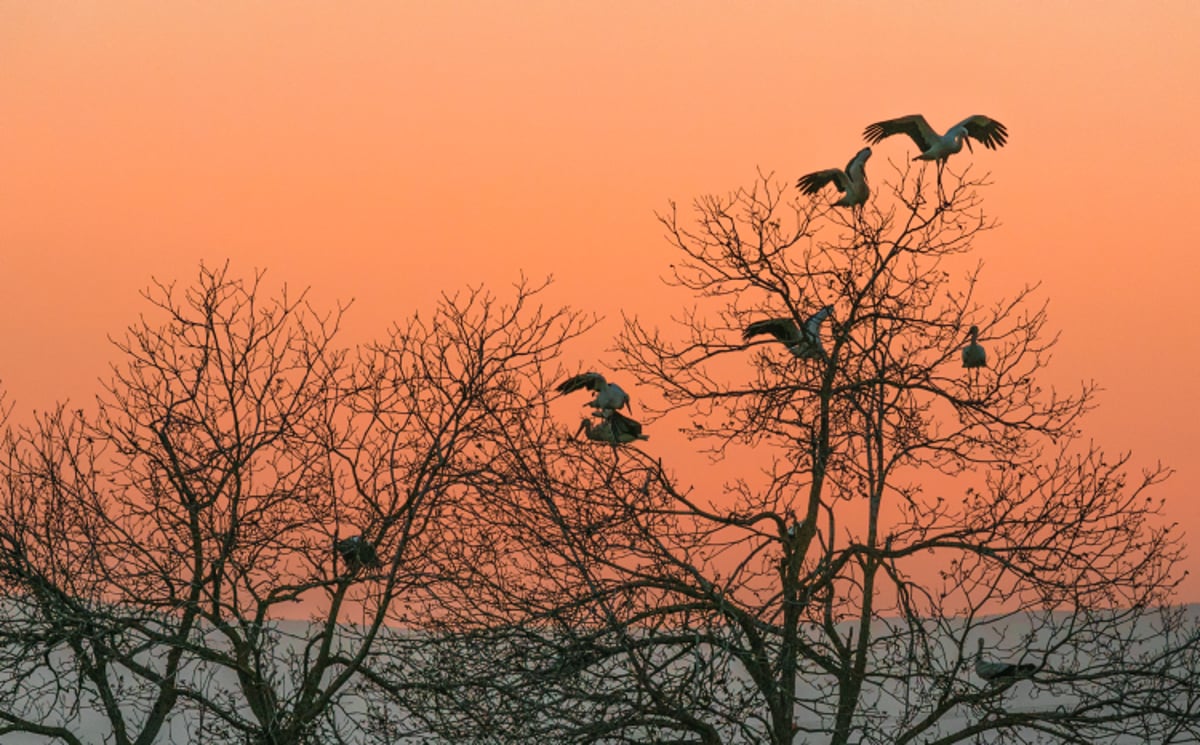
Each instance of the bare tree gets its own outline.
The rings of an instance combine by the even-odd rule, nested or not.
[[[340,313],[319,317],[302,297],[265,298],[258,283],[232,279],[224,268],[203,270],[193,287],[156,284],[145,294],[156,317],[145,318],[114,343],[122,356],[92,413],[62,407],[10,436],[5,475],[6,574],[28,605],[29,630],[9,629],[9,645],[36,637],[38,628],[68,625],[67,635],[43,633],[44,662],[57,657],[51,676],[75,686],[72,707],[60,708],[58,737],[78,742],[79,708],[102,708],[105,736],[118,743],[156,741],[178,703],[206,710],[196,737],[216,740],[220,734],[268,742],[297,742],[345,681],[329,680],[333,625],[317,624],[311,637],[292,640],[307,663],[305,675],[289,680],[284,629],[273,622],[312,590],[328,597],[315,613],[331,622],[351,583],[339,578],[333,565],[328,532],[335,498],[326,441],[348,372],[344,352],[333,347]],[[41,724],[36,707],[24,715],[6,714],[13,727],[33,731]],[[9,694],[18,698],[30,677],[13,678]],[[81,731],[98,731],[91,721]]]
[[[933,198],[923,172],[900,169],[884,196],[863,210],[843,211],[798,198],[766,177],[727,196],[697,199],[690,219],[673,208],[660,218],[677,253],[669,284],[686,290],[697,304],[676,333],[663,333],[631,319],[619,343],[628,370],[663,393],[665,413],[686,415],[688,437],[737,474],[721,495],[682,490],[665,477],[658,482],[693,521],[685,552],[676,538],[658,537],[664,563],[677,562],[677,575],[660,590],[710,607],[708,627],[740,668],[761,722],[751,740],[852,742],[1087,741],[1124,732],[1163,742],[1196,734],[1196,621],[1169,607],[1181,571],[1182,543],[1147,490],[1170,475],[1161,465],[1131,479],[1125,457],[1111,458],[1081,438],[1079,425],[1096,400],[1094,383],[1067,394],[1039,382],[1055,342],[1034,286],[986,302],[980,263],[968,260],[977,235],[994,227],[981,206],[983,181],[945,171],[946,201]],[[802,356],[790,345],[749,333],[751,323],[775,319],[817,332],[821,350]],[[979,639],[988,655],[1033,665],[1030,680],[983,681],[973,669]],[[960,355],[970,326],[977,326],[989,365],[965,370]],[[1014,689],[1057,697],[1051,710],[1014,706]],[[827,304],[833,311],[826,327],[814,315]]]
[[[221,270],[204,269],[193,287],[156,284],[146,295],[154,311],[115,343],[122,356],[93,415],[63,407],[22,429],[9,429],[5,450],[0,575],[13,598],[0,640],[7,661],[0,718],[11,731],[27,731],[81,743],[98,728],[91,712],[99,710],[105,737],[116,743],[157,741],[159,737],[266,743],[325,742],[356,737],[366,705],[349,694],[385,623],[413,624],[436,568],[426,557],[454,531],[441,516],[459,484],[471,480],[470,445],[476,431],[489,426],[517,374],[539,362],[545,335],[577,333],[581,318],[564,312],[528,321],[514,314],[497,319],[498,303],[476,290],[463,299],[474,317],[437,315],[429,326],[416,317],[382,344],[350,351],[335,345],[342,310],[320,315],[301,297],[266,295],[259,276],[247,283]],[[517,292],[519,308],[538,289],[522,283]],[[172,725],[170,713],[182,708],[191,715]],[[280,620],[308,614],[309,624]]]

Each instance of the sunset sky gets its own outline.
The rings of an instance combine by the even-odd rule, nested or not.
[[[17,414],[94,395],[116,353],[109,341],[145,309],[138,292],[153,278],[191,282],[200,263],[231,261],[236,274],[266,268],[270,280],[309,287],[320,305],[353,298],[347,342],[379,336],[391,322],[431,306],[439,292],[484,282],[501,292],[520,275],[556,278],[552,298],[607,317],[579,364],[600,367],[623,310],[663,324],[687,297],[664,291],[659,278],[674,259],[653,213],[669,203],[750,184],[759,169],[789,181],[810,171],[842,164],[862,146],[862,127],[880,119],[921,112],[938,129],[980,112],[1008,126],[1008,147],[966,155],[995,182],[983,195],[987,211],[1002,224],[977,242],[986,287],[997,294],[1041,281],[1053,325],[1062,335],[1047,382],[1068,387],[1093,379],[1105,388],[1084,431],[1111,451],[1132,450],[1135,467],[1164,461],[1178,472],[1159,493],[1188,534],[1195,566],[1200,567],[1200,463],[1194,454],[1200,410],[1200,355],[1193,298],[1200,278],[1199,153],[1200,3],[761,2],[6,2],[0,7],[0,380]],[[877,148],[873,169],[905,156],[912,144],[891,139]],[[1184,600],[1200,601],[1200,571],[1184,585]],[[651,442],[666,449],[683,445],[664,434]]]

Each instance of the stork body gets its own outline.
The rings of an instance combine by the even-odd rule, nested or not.
[[[999,684],[1010,683],[1020,679],[1032,677],[1037,672],[1037,666],[1030,663],[1005,663],[983,660],[983,653],[984,641],[979,637],[974,665],[975,671],[978,676],[986,681]]]
[[[378,568],[380,564],[379,558],[373,545],[365,541],[361,535],[356,535],[340,540],[335,540],[334,548],[345,564],[351,574],[363,568]]]
[[[978,338],[979,330],[978,326],[972,325],[969,330],[970,342],[961,349],[962,363],[964,368],[973,369],[986,367],[987,361],[986,350],[978,342]]]
[[[583,419],[579,428],[576,433],[584,432],[587,438],[593,441],[615,444],[624,444],[638,440],[648,440],[648,435],[642,434],[642,427],[640,423],[617,412],[613,411],[606,415],[598,413],[595,415],[601,417],[600,421],[593,425],[589,419]]]
[[[808,174],[797,180],[797,186],[804,194],[813,195],[817,193],[828,184],[833,183],[842,195],[840,199],[834,202],[834,206],[856,207],[865,204],[869,197],[870,191],[865,174],[865,165],[872,153],[871,147],[865,147],[852,158],[844,170],[833,168]]]
[[[820,340],[820,328],[823,323],[832,313],[833,307],[827,305],[808,318],[802,326],[798,326],[792,318],[767,319],[754,322],[747,326],[743,332],[743,339],[747,341],[756,335],[769,334],[784,344],[794,356],[804,359],[825,359],[826,355]]]
[[[566,394],[578,390],[590,390],[596,393],[595,399],[585,404],[601,412],[613,412],[623,407],[628,409],[630,405],[630,398],[626,392],[614,383],[608,383],[600,373],[592,372],[587,372],[570,377],[555,388],[559,393]]]
[[[904,134],[910,137],[921,152],[912,159],[943,162],[952,155],[960,152],[964,144],[971,150],[970,140],[974,139],[990,149],[995,149],[1007,143],[1007,130],[1000,122],[984,115],[975,115],[968,117],[947,130],[945,134],[939,134],[930,126],[922,115],[918,114],[877,122],[866,127],[863,134],[868,143],[875,144],[892,135]]]

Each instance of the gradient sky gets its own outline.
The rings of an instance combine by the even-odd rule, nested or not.
[[[557,279],[553,296],[608,317],[580,364],[601,365],[622,309],[662,323],[687,298],[663,291],[659,278],[673,258],[653,214],[668,203],[751,183],[759,167],[785,179],[845,162],[861,145],[861,130],[875,120],[920,112],[938,129],[976,112],[999,118],[1011,132],[1007,148],[968,155],[995,180],[984,202],[1001,227],[977,241],[987,288],[998,293],[1040,280],[1061,340],[1047,381],[1067,386],[1092,378],[1105,388],[1084,430],[1111,451],[1132,450],[1135,466],[1162,460],[1178,472],[1160,492],[1200,561],[1200,468],[1194,455],[1200,406],[1200,367],[1193,296],[1200,276],[1200,220],[1196,219],[1200,108],[1200,2],[766,3],[674,2],[0,2],[0,380],[21,412],[91,395],[116,354],[106,339],[136,319],[149,278],[193,280],[199,263],[231,260],[238,274],[266,267],[272,280],[311,288],[319,304],[354,298],[348,341],[366,340],[449,290],[484,281],[501,291],[520,274]],[[1200,571],[1185,583],[1185,599],[1200,600]],[[907,144],[888,141],[878,154],[903,158]],[[664,456],[680,444],[660,435]]]

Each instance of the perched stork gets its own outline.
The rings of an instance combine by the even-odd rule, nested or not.
[[[594,372],[586,372],[569,378],[557,386],[556,390],[563,395],[577,390],[586,389],[595,391],[597,395],[593,400],[585,404],[601,412],[614,412],[622,407],[630,409],[630,398],[626,392],[614,383],[608,383],[601,374]]]
[[[844,171],[835,168],[818,171],[801,177],[797,182],[797,186],[804,194],[813,195],[832,182],[843,196],[833,204],[837,206],[856,207],[865,204],[871,193],[865,175],[865,165],[872,153],[871,147],[864,147],[849,162]]]
[[[756,335],[769,334],[782,343],[798,358],[809,359],[824,359],[826,355],[820,340],[820,329],[825,319],[833,313],[832,305],[826,305],[807,319],[802,327],[798,327],[794,320],[790,318],[767,319],[751,323],[743,332],[743,339],[747,341]]]
[[[979,326],[972,325],[969,330],[970,342],[961,349],[962,366],[968,370],[968,383],[973,397],[976,393],[980,369],[986,367],[987,363],[986,350],[978,342]]]
[[[962,361],[963,367],[969,369],[986,367],[987,363],[986,351],[978,342],[979,327],[973,324],[969,329],[970,343],[963,347],[961,351]]]
[[[380,564],[379,558],[373,545],[364,540],[360,534],[339,540],[335,539],[334,546],[335,551],[342,559],[351,574],[363,568],[378,568]]]
[[[1037,672],[1037,666],[1030,663],[1003,663],[983,660],[983,654],[984,642],[981,636],[977,641],[977,652],[974,663],[975,672],[981,678],[988,682],[1001,684],[1014,682],[1019,679],[1031,677]]]
[[[897,134],[909,135],[921,152],[912,160],[940,161],[944,162],[949,156],[960,152],[964,142],[971,151],[970,139],[975,139],[989,149],[995,149],[1007,143],[1007,130],[1000,122],[984,115],[976,115],[966,118],[949,129],[943,136],[932,129],[922,115],[916,114],[877,122],[866,127],[863,134],[866,141],[871,144],[877,144],[885,138]]]
[[[647,440],[649,436],[642,434],[642,427],[640,423],[613,410],[606,415],[595,413],[602,419],[593,426],[590,420],[585,418],[576,432],[577,437],[582,431],[590,440],[615,444],[624,444],[638,440]]]

